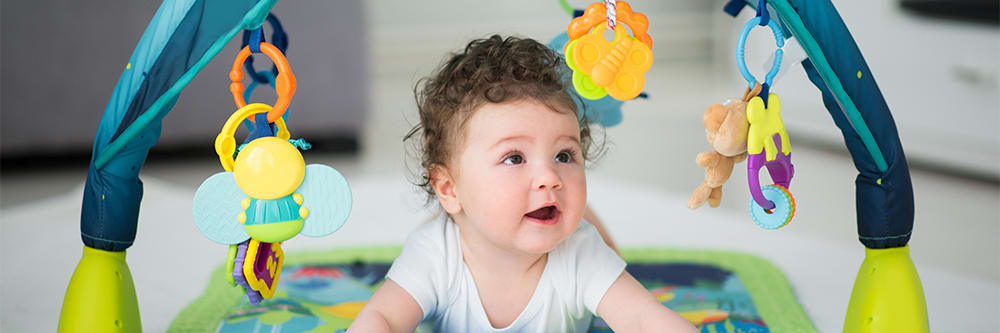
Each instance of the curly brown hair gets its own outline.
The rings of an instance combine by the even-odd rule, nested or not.
[[[562,56],[533,39],[493,35],[488,38],[472,40],[463,51],[450,54],[432,76],[420,79],[414,89],[420,120],[404,138],[404,142],[415,136],[419,137],[420,179],[416,184],[429,194],[429,201],[435,194],[430,182],[430,170],[436,167],[446,166],[452,153],[465,139],[465,124],[475,110],[487,103],[502,103],[528,99],[541,103],[556,112],[572,112],[580,121],[580,135],[583,158],[587,161],[592,144],[592,140],[588,121],[577,108],[574,98],[580,98],[566,89],[571,85],[567,67]]]

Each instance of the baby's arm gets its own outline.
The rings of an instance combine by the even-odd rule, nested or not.
[[[697,332],[696,328],[684,318],[663,305],[647,290],[627,272],[623,272],[607,291],[598,305],[597,314],[616,332]]]
[[[423,312],[416,300],[404,289],[391,279],[386,279],[363,308],[349,328],[347,332],[413,332],[423,316]]]

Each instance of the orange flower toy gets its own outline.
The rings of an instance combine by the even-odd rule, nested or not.
[[[651,68],[653,61],[651,37],[647,33],[649,22],[644,14],[632,11],[631,6],[623,1],[608,0],[603,3],[594,3],[585,10],[584,15],[573,20],[567,30],[570,40],[565,51],[567,64],[573,71],[573,84],[578,93],[583,97],[589,99],[598,99],[608,95],[619,100],[629,100],[638,96],[643,89],[645,72]],[[605,30],[599,27],[600,23],[606,23],[606,29],[614,31],[615,37],[611,42],[604,37]],[[627,24],[635,36],[630,36],[622,25],[616,24],[617,20]]]

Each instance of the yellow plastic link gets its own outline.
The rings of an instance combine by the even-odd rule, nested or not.
[[[780,116],[780,100],[776,94],[770,93],[768,101],[769,106],[765,108],[763,100],[759,97],[753,97],[747,105],[747,118],[750,124],[748,135],[748,154],[759,154],[763,149],[766,153],[766,160],[771,161],[775,160],[777,156],[777,148],[772,138],[774,134],[778,134],[780,138],[782,147],[781,151],[783,155],[788,155],[791,151],[789,138],[782,120]]]
[[[272,110],[270,105],[259,103],[253,103],[240,108],[230,116],[217,136],[215,142],[215,148],[223,168],[227,171],[233,171],[233,166],[234,162],[233,155],[235,154],[237,145],[234,136],[235,132],[242,120],[249,116],[260,113],[264,113]],[[284,140],[290,139],[290,134],[283,119],[279,117],[275,122],[278,129],[276,136]]]

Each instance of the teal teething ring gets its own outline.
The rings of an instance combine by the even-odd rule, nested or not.
[[[750,213],[755,223],[762,228],[773,230],[778,229],[784,226],[793,218],[795,211],[795,202],[790,192],[782,186],[773,183],[772,185],[762,186],[761,190],[765,198],[774,203],[775,208],[769,212],[762,207],[754,200],[750,198]]]

